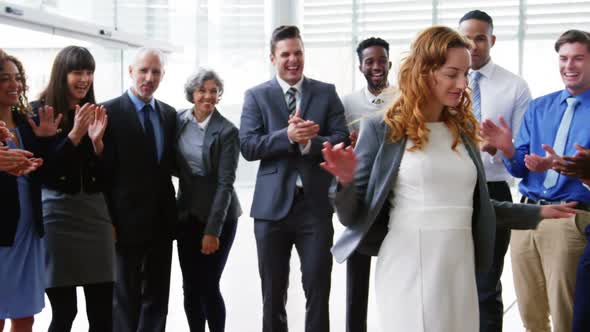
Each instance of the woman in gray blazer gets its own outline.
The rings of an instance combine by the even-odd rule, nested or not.
[[[478,124],[471,110],[470,96],[466,93],[471,43],[452,29],[438,26],[427,29],[418,35],[400,68],[398,82],[399,96],[384,117],[372,118],[363,123],[356,149],[325,143],[323,168],[335,175],[339,182],[335,191],[335,205],[339,219],[347,228],[332,250],[337,261],[342,262],[355,250],[379,256],[376,271],[377,306],[383,331],[438,331],[471,332],[479,329],[475,272],[488,270],[492,260],[496,223],[511,228],[527,229],[536,227],[541,218],[569,215],[575,211],[570,206],[528,206],[489,200],[485,177],[477,146],[480,140],[477,132]]]
[[[184,301],[185,311],[191,332],[204,331],[206,321],[211,332],[224,332],[225,322],[225,306],[219,287],[219,282],[236,233],[237,221],[242,212],[238,199],[233,187],[239,156],[238,129],[218,112],[216,105],[223,92],[223,82],[214,71],[201,69],[189,78],[185,85],[186,99],[194,104],[193,108],[179,111],[177,117],[177,154],[179,189],[177,200],[179,219],[177,242],[179,258],[183,276]]]

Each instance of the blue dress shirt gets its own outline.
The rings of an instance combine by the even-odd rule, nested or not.
[[[146,103],[132,93],[131,89],[127,89],[127,93],[133,104],[137,113],[138,118],[143,128],[145,129],[144,122],[144,117],[141,113],[143,107],[147,104],[151,106],[154,111],[149,113],[150,120],[154,129],[158,161],[160,160],[163,152],[163,139],[164,135],[163,130],[161,123],[161,119],[160,114],[156,106],[154,97],[148,103]]]
[[[534,200],[563,201],[576,201],[590,204],[590,193],[577,178],[559,175],[556,186],[546,189],[543,184],[547,172],[532,172],[527,169],[523,160],[526,154],[534,153],[542,156],[546,154],[542,147],[542,143],[553,146],[560,123],[567,107],[566,99],[573,96],[566,90],[562,90],[537,98],[531,102],[523,120],[515,142],[515,155],[510,159],[504,158],[504,163],[508,171],[515,177],[523,178],[519,185],[520,193]],[[571,156],[578,152],[573,145],[576,143],[586,148],[590,148],[590,89],[574,97],[580,101],[574,113],[565,147],[564,155]]]

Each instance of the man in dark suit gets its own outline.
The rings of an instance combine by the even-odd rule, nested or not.
[[[241,119],[240,138],[242,155],[248,160],[260,160],[251,214],[255,221],[255,231],[263,300],[263,332],[287,331],[286,305],[291,250],[294,244],[300,257],[303,288],[307,298],[305,331],[329,331],[329,298],[332,262],[330,251],[333,239],[332,208],[328,198],[328,189],[333,177],[320,168],[322,143],[327,141],[334,143],[345,141],[348,136],[343,107],[336,93],[334,86],[304,77],[304,49],[298,28],[294,26],[280,26],[272,33],[270,58],[277,72],[276,77],[246,91]]]
[[[121,332],[150,331],[165,331],[169,292],[173,231],[176,218],[174,189],[171,180],[171,171],[174,161],[173,145],[176,125],[175,110],[170,106],[157,100],[153,96],[164,73],[163,55],[157,50],[144,48],[139,50],[129,70],[133,85],[122,96],[103,103],[108,111],[109,122],[104,139],[104,161],[108,183],[106,194],[109,210],[116,233],[116,257],[117,279],[114,296],[114,331]]]

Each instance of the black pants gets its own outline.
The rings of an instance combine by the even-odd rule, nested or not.
[[[89,323],[89,332],[108,332],[112,331],[112,308],[113,286],[112,282],[83,285],[85,295],[87,316]],[[77,299],[75,286],[69,286],[65,287],[57,287],[45,289],[51,305],[52,313],[52,319],[49,327],[48,332],[65,332],[70,331],[74,320],[77,314]]]
[[[322,332],[329,331],[329,298],[331,281],[332,259],[330,251],[333,239],[333,228],[331,218],[327,217],[320,218],[313,215],[302,197],[296,197],[291,210],[285,219],[277,221],[255,220],[254,228],[257,246],[259,272],[261,279],[263,302],[263,332],[287,332],[287,315],[285,307],[287,299],[291,252],[294,245],[297,250],[301,262],[302,282],[306,300],[305,332]]]
[[[178,254],[183,277],[184,305],[186,315],[191,332],[204,332],[206,321],[210,332],[223,332],[225,328],[226,311],[224,301],[219,286],[220,279],[236,234],[237,220],[225,220],[219,240],[220,242],[219,250],[210,255],[201,254],[201,243],[204,232],[205,224],[195,219],[188,224],[179,226],[177,241]]]
[[[480,332],[501,332],[503,323],[503,314],[502,287],[500,279],[503,269],[504,259],[510,240],[510,230],[503,228],[497,228],[496,233],[494,255],[492,265],[490,269],[487,273],[477,273],[476,278],[479,302],[480,322]],[[508,201],[512,202],[512,198],[509,186],[506,182],[487,182],[488,190],[491,198],[499,201]]]
[[[372,257],[358,252],[354,251],[347,260],[346,267],[346,332],[367,332],[367,313],[370,273],[371,261]]]
[[[114,288],[113,311],[113,327],[116,332],[165,332],[168,308],[170,281],[172,246],[172,240],[161,240],[148,246],[124,247],[116,246],[117,281]]]

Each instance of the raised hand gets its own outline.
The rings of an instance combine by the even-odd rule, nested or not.
[[[86,133],[87,135],[89,125],[94,121],[95,115],[95,109],[98,107],[94,104],[86,103],[81,107],[76,104],[75,112],[74,123],[73,127],[68,136],[74,145],[78,145]]]
[[[512,132],[509,126],[505,120],[501,115],[499,118],[500,126],[498,126],[492,121],[488,119],[482,122],[480,129],[480,133],[485,141],[488,149],[493,148],[500,149],[507,158],[511,158],[514,154],[515,149],[512,143]]]
[[[565,204],[559,205],[547,205],[541,206],[541,210],[540,213],[541,219],[557,219],[568,218],[576,214],[576,210],[574,208],[577,204],[577,202],[570,202]]]
[[[101,155],[104,148],[103,142],[103,138],[105,130],[107,126],[108,119],[105,107],[101,105],[96,108],[94,114],[94,118],[92,122],[88,127],[88,134],[93,144],[96,155]]]
[[[290,116],[287,132],[288,137],[292,141],[303,145],[307,144],[309,140],[317,136],[319,132],[319,125],[314,122],[314,121],[302,119],[299,114],[298,110],[295,115]]]
[[[587,149],[578,144],[574,144],[577,151],[574,156],[565,156],[562,158],[553,162],[552,168],[556,171],[567,176],[574,176],[579,178],[586,183],[590,182],[590,149]]]
[[[54,136],[57,132],[63,116],[62,114],[58,114],[57,117],[54,117],[54,109],[50,106],[44,106],[39,109],[38,113],[39,119],[39,124],[38,126],[32,118],[28,118],[28,122],[32,128],[34,134],[38,137],[45,137]]]
[[[357,161],[356,156],[351,146],[344,147],[344,143],[340,143],[334,146],[329,142],[324,142],[322,152],[325,161],[320,164],[323,169],[334,175],[339,182],[344,185],[350,184],[354,179],[354,174],[356,169]]]

